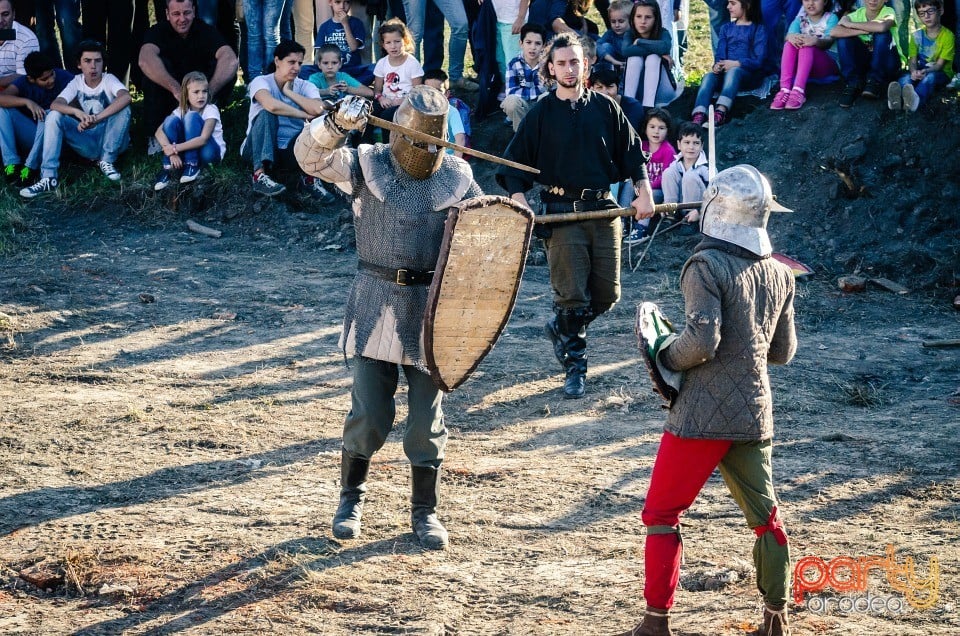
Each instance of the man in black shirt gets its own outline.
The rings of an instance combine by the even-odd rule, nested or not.
[[[166,0],[166,20],[160,21],[146,32],[139,56],[139,65],[144,74],[145,131],[152,141],[155,130],[179,103],[182,79],[188,72],[199,71],[206,75],[209,82],[209,90],[215,102],[222,107],[228,102],[237,78],[238,60],[236,55],[217,30],[196,18],[195,0]]]
[[[525,117],[505,153],[505,158],[540,169],[538,176],[503,166],[497,172],[498,183],[517,201],[528,206],[524,193],[532,187],[534,179],[542,185],[541,197],[546,214],[605,209],[618,207],[609,190],[610,184],[633,179],[636,197],[631,204],[638,220],[653,216],[654,205],[640,139],[615,101],[605,95],[583,88],[583,48],[574,34],[559,34],[549,47],[540,71],[546,85],[554,84],[557,89],[536,103]],[[592,320],[612,307],[620,299],[620,221],[616,218],[550,225],[551,236],[545,239],[554,297],[554,317],[544,329],[565,372],[564,397],[577,398],[584,394],[586,369],[586,328]]]

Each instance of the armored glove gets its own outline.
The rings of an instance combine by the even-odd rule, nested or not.
[[[362,97],[354,95],[350,95],[338,102],[334,117],[334,121],[343,131],[354,130],[361,130],[367,126],[367,119],[371,112],[372,106],[370,102]]]
[[[659,354],[680,337],[675,332],[672,324],[662,314],[656,304],[648,302],[638,304],[635,327],[639,347],[655,390],[671,407],[678,394],[683,378],[682,373],[669,370],[659,359]]]

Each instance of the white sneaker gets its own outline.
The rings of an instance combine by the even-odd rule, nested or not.
[[[920,99],[912,84],[908,84],[902,87],[902,96],[903,110],[911,112],[915,112],[918,108],[920,104]]]
[[[119,173],[111,162],[101,160],[98,165],[100,170],[110,181],[117,182],[121,181],[121,174]]]
[[[19,193],[22,198],[31,199],[43,195],[52,193],[58,188],[58,180],[55,178],[45,177],[47,178],[42,178],[36,183],[29,187],[21,189]]]
[[[953,89],[960,89],[960,72],[953,77],[953,78],[946,88]]]

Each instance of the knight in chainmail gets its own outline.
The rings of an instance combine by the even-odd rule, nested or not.
[[[786,605],[790,578],[789,547],[772,479],[773,415],[768,365],[788,363],[797,349],[793,302],[796,287],[791,269],[774,259],[766,227],[770,211],[790,212],[773,200],[767,180],[752,166],[738,165],[718,173],[707,188],[701,208],[700,230],[705,236],[681,270],[681,286],[685,302],[686,326],[678,336],[663,337],[656,343],[653,357],[675,374],[682,374],[676,399],[671,405],[655,461],[642,513],[646,534],[644,557],[644,595],[647,606],[643,621],[623,636],[670,636],[669,614],[680,575],[683,547],[679,521],[717,467],[755,536],[753,551],[758,590],[764,601],[763,621],[755,636],[789,636]]]
[[[411,525],[422,546],[429,549],[445,549],[448,533],[436,516],[441,467],[447,436],[441,405],[442,394],[431,379],[425,365],[422,333],[429,286],[440,249],[448,209],[459,201],[483,194],[466,162],[435,147],[391,131],[391,144],[360,145],[356,150],[343,146],[347,132],[365,128],[370,104],[360,97],[347,97],[334,112],[317,118],[298,138],[294,151],[304,171],[335,185],[352,200],[359,267],[349,293],[340,344],[345,354],[354,358],[351,409],[346,418],[343,435],[340,503],[333,520],[333,534],[339,538],[359,538],[370,459],[383,445],[395,419],[395,396],[401,367],[408,383],[409,412],[403,443],[412,471]],[[394,122],[441,139],[445,138],[448,101],[438,90],[422,85],[413,88],[395,114]]]

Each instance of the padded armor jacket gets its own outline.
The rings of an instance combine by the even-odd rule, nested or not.
[[[660,359],[669,369],[685,372],[683,383],[667,418],[666,430],[677,437],[742,441],[766,440],[773,436],[772,400],[767,364],[787,364],[796,352],[793,302],[795,286],[792,270],[770,257],[761,258],[735,245],[707,237],[684,265],[681,275],[681,287],[685,301],[686,324],[678,339],[660,354]]]

